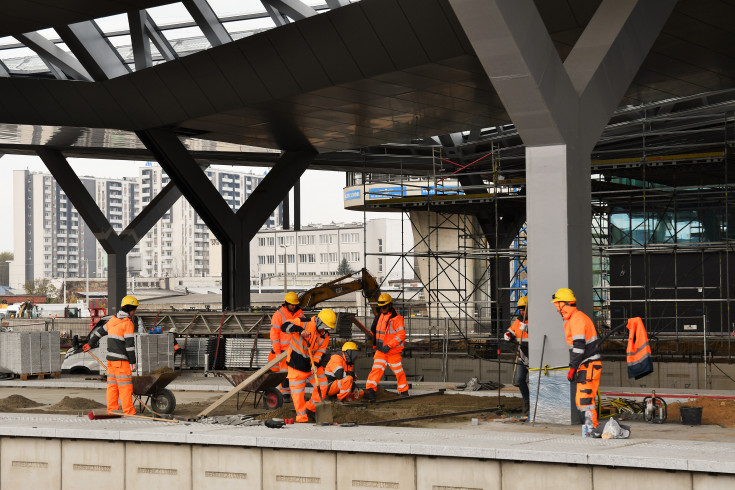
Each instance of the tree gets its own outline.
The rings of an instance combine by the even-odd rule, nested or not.
[[[25,286],[24,285],[27,294],[37,296],[44,296],[48,299],[57,299],[58,293],[58,289],[47,279],[35,279],[31,281],[26,281]]]
[[[5,252],[0,252],[0,263],[12,261],[14,258],[14,253],[9,251],[3,251]]]
[[[349,265],[347,259],[343,258],[337,270],[338,275],[342,276],[350,274],[354,272]]]

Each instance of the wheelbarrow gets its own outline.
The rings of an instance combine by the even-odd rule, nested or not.
[[[176,406],[176,400],[173,392],[164,388],[180,375],[180,371],[170,372],[159,373],[137,376],[133,376],[133,393],[140,398],[146,397],[144,403],[152,408],[152,410],[161,414],[172,414]]]
[[[237,394],[236,406],[239,411],[247,400],[251,393],[255,396],[253,406],[255,409],[262,400],[265,407],[271,410],[279,408],[283,405],[283,396],[277,388],[287,377],[287,373],[280,373],[271,371],[267,371],[245,386]],[[238,373],[230,375],[221,372],[217,374],[222,376],[235,387],[251,375],[252,371],[239,371]],[[241,393],[246,393],[241,402]]]

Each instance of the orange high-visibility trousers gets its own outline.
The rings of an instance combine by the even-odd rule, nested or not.
[[[316,408],[314,404],[322,401],[322,393],[326,392],[328,388],[328,382],[322,367],[317,369],[317,378],[316,380],[311,372],[304,372],[288,366],[288,378],[290,386],[292,399],[296,412],[296,422],[302,423],[308,422],[307,411],[315,412]],[[307,403],[305,400],[306,381],[311,383],[313,387],[311,398]]]
[[[288,373],[287,358],[284,358],[277,364],[273,366],[270,370],[277,373]],[[287,377],[277,388],[281,393],[283,395],[290,395],[291,391],[289,387],[289,382]],[[268,363],[278,355],[271,351],[268,357]]]
[[[352,376],[345,376],[344,378],[335,380],[329,385],[328,396],[335,396],[342,401],[354,401],[360,398],[363,394],[362,390],[353,395],[354,384],[354,380]]]
[[[408,391],[408,386],[406,376],[402,366],[402,357],[400,353],[392,354],[391,353],[385,354],[379,351],[376,351],[372,368],[366,383],[366,389],[371,389],[376,390],[379,383],[383,376],[386,367],[390,367],[396,377],[398,391],[402,393]]]
[[[126,361],[113,361],[107,360],[107,389],[106,394],[108,411],[121,409],[118,400],[118,396],[122,404],[123,413],[127,415],[135,415],[136,413],[133,404],[133,384],[130,363]]]
[[[598,427],[598,421],[595,399],[599,386],[602,367],[601,361],[596,360],[582,363],[577,370],[576,377],[577,382],[576,389],[575,403],[578,409],[583,412],[590,411],[592,416],[593,427]]]

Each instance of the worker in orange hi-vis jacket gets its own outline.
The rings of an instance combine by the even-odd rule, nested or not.
[[[132,373],[135,369],[136,358],[134,340],[135,329],[132,319],[139,304],[138,300],[132,296],[126,296],[122,299],[120,311],[105,324],[103,328],[94,330],[87,343],[83,347],[84,353],[96,347],[101,337],[108,335],[107,374],[107,411],[115,411],[120,409],[121,402],[124,415],[135,415],[136,412],[133,405],[133,392]]]
[[[304,314],[299,305],[300,304],[298,296],[295,292],[289,292],[285,295],[284,302],[278,310],[272,315],[271,320],[270,338],[271,342],[271,351],[268,357],[268,361],[272,360],[281,353],[287,351],[289,347],[291,339],[291,335],[280,330],[284,322],[291,322],[294,318],[304,319]],[[290,391],[288,377],[277,387],[286,400],[290,397]],[[284,359],[270,369],[274,372],[288,373],[287,361]]]
[[[593,437],[592,433],[598,422],[595,399],[599,387],[602,365],[598,347],[597,331],[591,319],[583,312],[577,309],[575,296],[571,289],[565,288],[559,288],[552,297],[552,302],[564,320],[565,336],[570,349],[570,367],[567,378],[571,382],[576,381],[576,389],[575,402],[577,409],[585,413],[585,423],[583,427],[583,437]]]
[[[356,388],[355,383],[356,377],[354,371],[354,363],[360,353],[356,343],[349,341],[344,343],[341,351],[332,355],[325,369],[325,373],[329,382],[329,386],[327,394],[331,397],[336,396],[339,401],[353,401],[358,399],[363,395],[363,391]]]
[[[379,314],[374,319],[371,329],[375,339],[373,347],[375,351],[373,365],[366,383],[365,398],[371,402],[375,401],[377,388],[386,368],[390,367],[396,377],[399,396],[408,396],[408,384],[402,364],[402,353],[405,343],[405,330],[403,317],[397,313],[392,303],[392,297],[386,293],[382,293],[378,299]]]
[[[315,404],[323,400],[328,387],[328,382],[323,367],[320,366],[322,358],[326,353],[329,342],[329,336],[328,329],[333,329],[336,324],[336,315],[332,309],[324,309],[305,324],[299,318],[294,318],[292,322],[283,322],[282,331],[290,335],[291,339],[287,358],[288,374],[292,398],[296,412],[296,422],[302,423],[315,420]],[[305,391],[307,380],[313,385],[311,399],[305,403]]]

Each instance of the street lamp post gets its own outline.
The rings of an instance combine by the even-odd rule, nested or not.
[[[287,247],[283,245],[278,246],[284,250],[284,256],[283,260],[284,264],[284,293],[288,293],[287,280]]]

